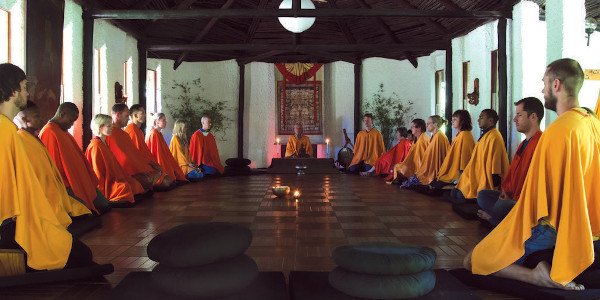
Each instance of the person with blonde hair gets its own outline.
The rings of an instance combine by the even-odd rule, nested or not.
[[[166,127],[167,123],[165,113],[151,113],[152,127],[145,141],[147,146],[154,158],[163,169],[167,175],[179,182],[187,182],[187,179],[179,165],[171,153],[161,132],[162,129]]]
[[[86,151],[86,157],[98,179],[98,189],[108,197],[110,205],[123,204],[133,204],[135,201],[135,195],[139,195],[146,192],[140,183],[132,177],[127,176],[106,144],[106,137],[111,135],[113,130],[111,117],[103,114],[97,114],[92,121],[90,127],[95,137],[91,140]]]
[[[174,124],[173,135],[169,146],[169,150],[188,180],[193,181],[197,181],[203,177],[203,173],[199,169],[192,161],[189,150],[189,141],[187,130],[187,124],[182,119],[177,119]]]

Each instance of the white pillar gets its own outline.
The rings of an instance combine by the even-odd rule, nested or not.
[[[584,55],[584,50],[586,46],[585,29],[585,0],[547,0],[545,8],[546,15],[547,35],[547,64],[561,58],[572,58],[581,62]],[[546,110],[547,117],[545,125],[549,125],[556,117],[556,113]]]
[[[531,1],[521,1],[513,7],[512,36],[512,59],[513,63],[512,74],[513,83],[512,86],[512,101],[509,101],[509,112],[508,117],[510,121],[514,116],[514,107],[513,103],[523,98],[532,96],[538,98],[543,102],[543,95],[541,91],[543,87],[542,80],[546,64],[546,31],[545,24],[539,20],[539,6],[535,3]],[[513,122],[511,120],[509,127],[510,138],[508,142],[512,154],[514,154],[518,145],[521,141],[523,136],[517,132]]]

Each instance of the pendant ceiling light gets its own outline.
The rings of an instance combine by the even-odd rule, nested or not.
[[[313,25],[315,21],[315,17],[278,17],[279,21],[284,28],[289,31],[295,33],[300,33],[308,29]],[[315,5],[313,4],[311,0],[301,0],[300,9],[315,9]],[[279,6],[279,9],[292,9],[292,0],[283,0]]]

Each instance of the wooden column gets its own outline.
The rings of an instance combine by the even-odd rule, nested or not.
[[[83,80],[82,84],[83,88],[82,115],[82,128],[83,126],[82,143],[84,152],[92,138],[92,134],[90,126],[93,112],[93,99],[94,95],[93,90],[93,52],[94,54],[93,43],[94,20],[88,10],[84,10],[83,13]]]
[[[452,107],[453,99],[453,94],[452,85],[453,81],[452,74],[452,46],[450,42],[446,50],[445,65],[446,63],[445,70],[445,86],[446,88],[445,117],[450,125],[451,118],[453,113],[453,105]],[[452,138],[452,127],[447,125],[446,134],[449,140],[453,139]]]
[[[506,33],[507,25],[507,18],[501,18],[498,22],[498,80],[499,84],[498,97],[498,102],[499,130],[505,142],[505,145],[508,146],[507,139],[507,109],[508,105],[507,92],[507,53],[506,55],[507,39]]]
[[[355,136],[361,129],[361,109],[362,99],[361,101],[362,95],[362,60],[359,60],[354,66],[354,132]]]
[[[237,153],[238,158],[243,158],[244,126],[244,114],[245,98],[244,100],[245,92],[245,65],[242,61],[238,61],[239,71],[239,84],[238,107],[238,136],[237,141],[238,155]]]
[[[143,41],[138,41],[138,63],[139,83],[138,87],[139,99],[139,103],[147,110],[146,106],[147,104],[146,94],[147,66],[147,54],[146,47]]]

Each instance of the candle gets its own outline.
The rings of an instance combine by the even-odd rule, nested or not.
[[[295,197],[293,198],[297,198],[301,195],[300,194],[299,190],[295,190],[293,196]]]
[[[280,144],[280,139],[278,136],[276,139],[276,143],[279,144]]]
[[[329,145],[330,139],[328,138],[326,138],[326,154],[328,159],[330,152]]]

